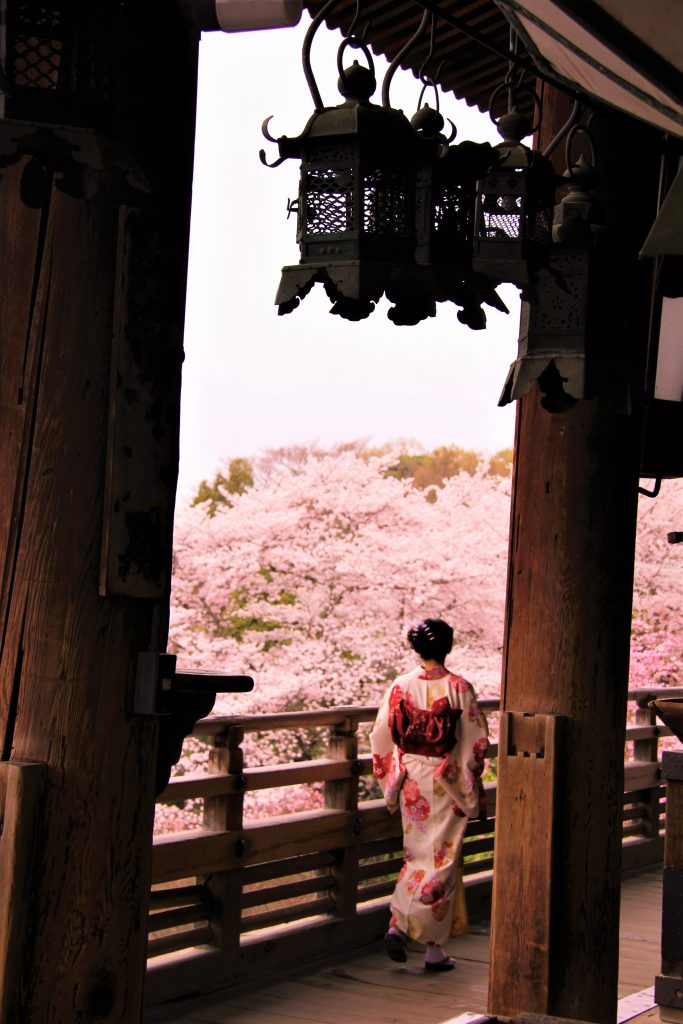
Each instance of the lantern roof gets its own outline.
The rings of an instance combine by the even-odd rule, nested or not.
[[[321,142],[327,138],[337,140],[345,138],[361,141],[374,150],[384,149],[389,153],[403,152],[407,155],[414,152],[420,141],[413,127],[402,111],[372,103],[369,98],[375,90],[375,79],[371,71],[354,61],[353,65],[345,71],[339,82],[340,93],[346,97],[342,103],[314,111],[300,135],[295,137],[282,136],[277,141],[281,158],[300,159],[313,142]]]
[[[517,33],[517,63],[572,95],[615,107],[679,138],[683,137],[683,5],[679,0],[573,0],[420,0],[408,5],[379,0],[363,0],[363,21],[367,26],[365,39],[373,51],[393,61],[416,30],[425,9],[435,12],[445,26],[438,37],[439,86],[485,111],[492,91],[504,79],[508,66],[509,35],[511,24]],[[340,0],[325,18],[328,27],[347,31],[356,14],[356,0]],[[418,74],[428,50],[426,39],[401,57],[401,66]],[[312,16],[321,10],[324,0],[303,0]]]
[[[510,25],[503,13],[492,0],[439,0],[438,4],[396,3],[391,0],[363,0],[362,23],[367,25],[365,40],[375,53],[384,55],[389,61],[393,60],[418,28],[425,8],[436,10],[439,17],[450,21],[438,35],[438,61],[441,65],[437,81],[443,90],[449,91],[485,112],[492,92],[504,78],[507,71]],[[356,0],[340,0],[324,19],[329,27],[347,33],[356,15]],[[428,53],[429,43],[426,38],[416,44],[402,57],[400,66],[418,75]],[[322,9],[325,0],[304,0],[304,5],[313,17]],[[465,23],[472,34],[468,34],[456,25]],[[520,56],[532,63],[524,49],[520,47]]]

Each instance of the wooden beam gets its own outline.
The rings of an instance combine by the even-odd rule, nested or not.
[[[14,861],[13,878],[28,872],[31,911],[21,904],[16,883],[7,909],[16,941],[0,950],[0,991],[14,991],[13,1018],[25,1024],[63,1024],[104,1018],[110,1024],[136,1024],[141,1013],[150,881],[156,722],[132,714],[137,653],[165,648],[167,631],[172,516],[177,465],[180,376],[195,106],[197,41],[163,0],[146,0],[134,5],[102,0],[94,19],[86,2],[73,3],[74,27],[97,65],[111,70],[102,116],[74,128],[84,145],[79,173],[67,179],[52,162],[58,143],[49,124],[42,129],[35,159],[20,156],[0,173],[0,294],[4,299],[0,328],[0,729],[4,761],[45,763],[46,781],[39,816],[44,839],[33,863]],[[90,108],[94,83],[77,83],[77,107]],[[20,988],[13,985],[14,964],[25,966]],[[111,18],[122,34],[95,31]],[[21,117],[19,94],[13,96],[13,116]],[[33,99],[50,99],[49,90],[36,89]],[[0,122],[5,140],[12,123]]]
[[[0,962],[5,965],[3,984],[0,994],[0,1021],[20,1020],[19,1010],[23,1002],[22,994],[27,985],[27,950],[30,946],[30,935],[36,924],[32,888],[32,880],[40,849],[45,840],[42,826],[41,809],[47,782],[47,766],[43,764],[12,764],[0,761],[0,774],[5,795],[2,804],[2,832],[0,838],[0,891],[4,895],[0,904]]]
[[[503,848],[508,872],[494,871],[491,959],[491,978],[506,977],[508,986],[506,996],[509,1005],[524,1006],[531,998],[536,1005],[546,1003],[549,995],[552,932],[554,847],[559,811],[556,800],[557,778],[562,762],[561,735],[564,719],[554,715],[524,714],[509,711],[501,713],[498,768],[499,776],[498,809],[496,821],[496,849]],[[509,877],[515,877],[515,901],[508,899]],[[505,934],[506,942],[498,941],[497,931]],[[498,999],[498,992],[492,992],[492,998]]]
[[[563,766],[557,782],[552,879],[552,913],[546,922],[547,946],[536,948],[539,924],[528,915],[518,917],[517,854],[520,846],[533,852],[546,834],[530,816],[519,816],[520,835],[508,829],[496,835],[495,875],[515,882],[496,891],[489,1009],[504,1016],[528,1011],[599,1022],[612,1022],[616,1014],[624,729],[627,691],[642,396],[652,280],[650,267],[638,258],[638,248],[654,216],[658,161],[654,133],[615,115],[595,116],[592,122],[608,230],[596,252],[596,301],[590,310],[586,350],[588,379],[593,395],[562,414],[547,413],[536,390],[519,401],[516,429],[502,695],[502,709],[566,717]],[[552,89],[546,89],[541,149],[567,119],[566,103]],[[522,780],[511,781],[512,760],[501,759],[499,785],[513,802],[522,792]],[[632,201],[621,167],[625,134],[629,134],[630,180],[638,180],[638,203]],[[547,883],[547,863],[537,857],[528,870],[537,873],[539,890]],[[506,953],[507,947],[518,949],[516,977]],[[540,956],[546,962],[530,975],[529,964]],[[618,412],[618,394],[633,404]],[[543,973],[546,985],[535,983]]]

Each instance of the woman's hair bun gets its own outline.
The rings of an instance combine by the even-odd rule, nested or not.
[[[408,630],[407,639],[418,655],[425,659],[432,659],[442,662],[453,647],[453,630],[444,620],[427,618],[418,621]]]

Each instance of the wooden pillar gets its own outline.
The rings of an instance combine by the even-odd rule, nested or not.
[[[331,870],[336,883],[331,891],[335,906],[335,914],[340,917],[354,918],[358,899],[359,865],[359,845],[358,841],[335,852],[335,862]],[[353,765],[357,765],[358,749],[358,721],[349,718],[331,728],[328,746],[328,757],[335,760],[347,760]],[[325,808],[355,812],[358,808],[359,777],[355,772],[348,777],[338,780],[327,780],[324,785]],[[354,827],[354,835],[359,839],[361,832]]]
[[[663,777],[666,781],[667,797],[666,830],[663,880],[662,913],[661,972],[655,979],[655,999],[659,1006],[660,1020],[680,1024],[683,1020],[683,927],[682,923],[683,887],[683,752],[664,751],[662,758]]]
[[[587,336],[587,375],[596,397],[580,400],[565,413],[547,413],[536,390],[519,401],[516,429],[502,696],[504,713],[564,716],[561,755],[552,799],[544,793],[548,812],[543,819],[517,811],[520,797],[535,798],[507,783],[512,761],[501,758],[499,786],[509,796],[497,807],[489,1010],[509,1016],[526,1011],[606,1023],[615,1019],[617,995],[623,764],[639,458],[641,385],[647,340],[651,268],[637,260],[638,249],[654,217],[658,160],[655,135],[616,114],[596,115],[593,122],[608,230],[598,255]],[[553,137],[568,115],[568,105],[555,91],[547,89],[541,149]],[[631,385],[632,412],[618,408],[625,380]],[[540,892],[539,901],[519,901],[520,892]],[[529,857],[519,859],[520,847]]]
[[[234,790],[228,794],[216,797],[206,797],[204,801],[204,826],[212,830],[240,832],[243,828],[244,796],[245,788],[243,743],[245,730],[238,726],[231,726],[216,742],[209,755],[210,771],[232,775],[235,782]],[[211,925],[215,944],[221,949],[224,960],[224,971],[227,972],[230,958],[236,962],[240,947],[244,867],[238,867],[226,872],[215,872],[208,878],[202,880],[212,893],[213,903]]]
[[[25,819],[0,836],[0,863],[20,866],[23,874],[4,911],[6,942],[0,937],[0,982],[6,1019],[24,1024],[133,1024],[140,1019],[144,975],[154,802],[156,725],[132,712],[137,652],[165,649],[170,581],[171,525],[177,467],[180,374],[196,85],[196,45],[172,6],[158,0],[89,4],[76,0],[65,7],[75,20],[45,17],[41,25],[77,32],[80,49],[60,48],[40,87],[9,89],[2,131],[3,155],[11,154],[21,117],[41,121],[64,83],[79,82],[68,103],[75,131],[34,124],[28,150],[0,170],[0,697],[0,738],[3,761],[44,766],[40,795],[40,844],[30,863],[21,860]],[[73,51],[81,55],[73,78],[61,72]],[[10,16],[26,13],[10,5]],[[19,66],[8,60],[8,75]]]

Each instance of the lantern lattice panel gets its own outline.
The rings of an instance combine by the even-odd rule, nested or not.
[[[521,231],[521,198],[509,196],[495,196],[485,197],[483,203],[483,237],[487,238],[510,239],[519,239]]]
[[[18,4],[9,47],[10,63],[9,73],[14,87],[27,88],[56,89],[59,85],[60,70],[63,60],[63,15],[59,9],[29,4]]]
[[[408,229],[408,207],[406,182],[404,176],[384,169],[371,172],[363,176],[363,228],[366,234],[382,233],[402,236],[406,234]]]
[[[5,0],[5,69],[8,85],[6,91],[4,116],[8,118],[89,127],[104,127],[113,112],[109,107],[113,100],[112,83],[114,64],[119,58],[119,49],[110,42],[119,38],[123,21],[121,5],[114,0],[99,0],[98,4],[83,0],[55,0],[54,5],[41,0]]]
[[[305,230],[310,235],[342,233],[353,229],[353,180],[351,168],[345,171],[328,169],[307,171],[305,181]]]

